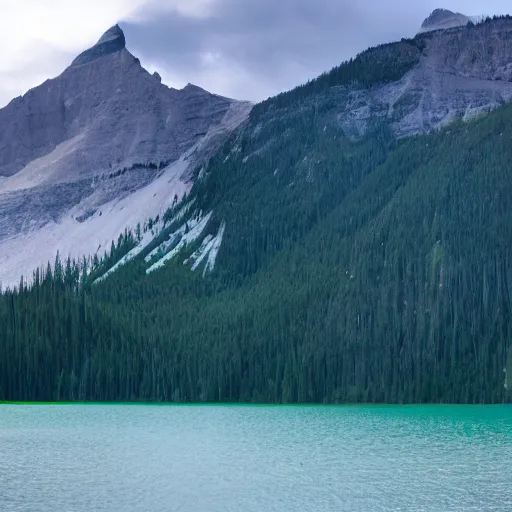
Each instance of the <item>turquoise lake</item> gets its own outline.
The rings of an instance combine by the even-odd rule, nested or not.
[[[512,407],[415,406],[405,407],[267,407],[203,406],[28,405],[0,405],[0,511],[5,512],[225,512],[306,511],[395,512],[512,511]]]

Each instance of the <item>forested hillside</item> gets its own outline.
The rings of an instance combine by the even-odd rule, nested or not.
[[[333,84],[328,78],[256,107],[249,120],[202,171],[189,197],[200,212],[214,211],[205,234],[214,234],[225,221],[226,229],[214,272],[205,277],[182,264],[201,242],[183,248],[181,256],[148,276],[145,257],[151,248],[98,284],[92,282],[133,246],[133,235],[122,237],[110,256],[88,276],[80,263],[58,263],[37,277],[34,286],[5,292],[0,298],[0,400],[56,400],[294,402],[340,403],[351,402],[429,402],[494,403],[510,401],[512,384],[512,254],[512,104],[471,122],[456,121],[434,134],[397,139],[385,122],[377,123],[358,141],[343,134],[335,109],[344,99],[346,82],[354,70],[364,69],[364,88],[399,78],[419,56],[420,40],[399,43],[401,65],[387,46],[378,53],[396,64],[376,66],[374,76],[367,60],[332,71],[342,84]]]

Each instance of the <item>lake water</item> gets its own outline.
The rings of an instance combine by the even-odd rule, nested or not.
[[[212,407],[100,406],[0,406],[0,512],[82,512],[104,511],[135,512],[285,512],[341,512],[392,512],[512,511],[512,407],[441,407]]]

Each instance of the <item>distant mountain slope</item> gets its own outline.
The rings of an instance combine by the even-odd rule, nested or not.
[[[59,77],[45,82],[0,110],[0,209],[0,280],[5,284],[16,284],[21,274],[30,275],[33,267],[54,259],[56,252],[77,257],[104,251],[126,228],[135,229],[136,225],[164,211],[173,202],[175,194],[180,198],[191,186],[187,171],[188,165],[197,160],[197,164],[208,157],[249,112],[250,105],[211,94],[198,87],[189,85],[182,90],[170,89],[142,68],[138,60],[127,51],[123,31],[116,25],[105,33],[95,46],[81,54]],[[154,192],[135,192],[149,187],[158,178],[160,182]],[[167,167],[191,151],[189,160]]]

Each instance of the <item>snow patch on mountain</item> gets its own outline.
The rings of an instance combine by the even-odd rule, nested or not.
[[[173,232],[169,235],[167,239],[154,249],[145,257],[145,261],[148,263],[152,261],[156,257],[161,256],[165,254],[175,245],[179,242],[189,229],[193,229],[200,222],[201,218],[192,218],[184,224],[177,230]]]
[[[184,205],[180,207],[178,211],[171,219],[167,224],[171,225],[174,223],[179,221],[185,217],[190,211],[192,207],[196,203],[196,199],[195,197],[190,200],[186,202],[185,203]]]
[[[149,274],[160,268],[177,255],[185,247],[199,239],[211,218],[213,212],[211,212],[205,216],[200,216],[187,222],[175,233],[171,237],[177,238],[181,236],[176,246],[150,267],[147,269],[146,273]]]
[[[86,137],[84,132],[70,139],[57,145],[55,149],[48,154],[34,160],[27,165],[24,169],[0,183],[0,192],[10,192],[29,189],[46,184],[53,184],[64,181],[58,175],[59,169],[58,162],[72,154],[78,149],[80,142]]]
[[[95,284],[103,281],[123,266],[131,261],[144,251],[161,233],[167,227],[182,219],[188,213],[195,202],[195,197],[182,206],[170,221],[163,221],[164,215],[161,214],[157,215],[158,222],[153,222],[151,229],[146,229],[143,235],[135,247],[131,250],[106,272],[102,276],[95,280]],[[170,235],[169,239],[158,246],[145,257],[145,261],[149,262],[153,257],[162,252],[166,252],[172,244],[175,239],[181,234],[181,230]],[[183,226],[183,233],[186,227]]]
[[[189,259],[184,261],[184,265],[193,262],[192,271],[197,270],[206,258],[206,264],[203,273],[203,277],[209,272],[214,270],[218,252],[221,246],[226,226],[225,221],[221,226],[216,236],[208,235],[203,241],[199,249],[193,253]]]
[[[148,230],[143,236],[136,246],[131,250],[123,257],[119,261],[100,277],[95,280],[93,284],[96,284],[102,282],[120,268],[131,261],[141,253],[154,239],[154,232]]]
[[[191,268],[193,272],[196,270],[208,255],[213,241],[213,235],[207,235],[203,241],[199,249],[192,254],[190,258],[184,261],[184,266],[190,263],[194,263]]]
[[[162,215],[171,207],[177,195],[179,201],[191,189],[191,183],[183,181],[182,177],[189,165],[184,157],[166,168],[160,176],[148,185],[138,190],[121,200],[114,200],[102,206],[91,216],[81,223],[77,222],[75,216],[84,209],[79,205],[71,210],[65,217],[57,222],[50,223],[38,230],[22,236],[0,240],[0,278],[4,287],[17,285],[22,275],[30,280],[32,271],[38,266],[54,261],[57,252],[64,258],[70,257],[77,260],[85,256],[97,254],[101,255],[110,249],[111,242],[117,238],[127,228],[135,229],[138,224],[143,224],[147,219]]]
[[[217,235],[214,239],[210,250],[209,251],[208,258],[203,275],[207,272],[214,270],[218,253],[222,244],[224,234],[226,226],[224,222],[221,226]]]
[[[185,225],[179,229],[169,235],[168,239],[161,244],[150,252],[145,258],[146,263],[148,263],[156,257],[162,254],[166,254],[170,250],[174,243],[177,243],[181,238],[185,232]]]

